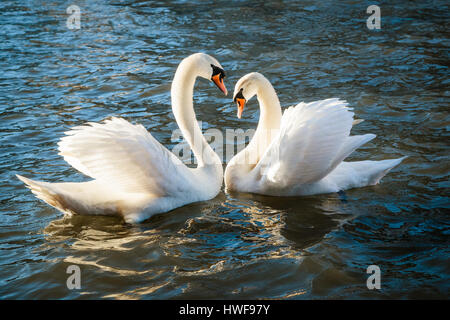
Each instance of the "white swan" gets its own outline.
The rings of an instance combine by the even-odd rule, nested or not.
[[[278,196],[286,196],[309,195],[335,192],[351,188],[377,184],[383,176],[405,158],[377,161],[344,162],[343,160],[359,147],[374,138],[374,134],[350,136],[354,113],[347,107],[347,103],[338,99],[330,99],[306,103],[300,103],[296,106],[286,109],[283,115],[276,92],[268,80],[260,73],[250,73],[240,79],[235,86],[234,99],[238,107],[238,117],[240,118],[246,102],[256,94],[260,107],[260,117],[256,132],[247,147],[231,159],[225,170],[225,183],[227,191],[236,191]]]
[[[59,142],[59,151],[66,161],[76,169],[95,180],[79,183],[51,183],[31,180],[17,175],[31,190],[39,198],[66,214],[121,215],[126,222],[133,223],[140,222],[158,213],[166,212],[189,203],[211,199],[219,193],[223,180],[223,169],[221,160],[205,140],[197,123],[193,107],[193,92],[195,81],[198,76],[211,80],[227,95],[223,80],[225,74],[219,62],[209,55],[198,53],[185,58],[178,67],[173,80],[171,89],[172,109],[180,129],[190,146],[198,162],[198,168],[188,168],[171,152],[163,146],[141,125],[134,125],[121,118],[113,118],[101,124],[93,123],[71,129]]]

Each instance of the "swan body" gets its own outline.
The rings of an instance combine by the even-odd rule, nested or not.
[[[126,222],[134,223],[143,221],[155,214],[166,212],[189,203],[211,199],[219,193],[223,180],[223,170],[220,158],[209,145],[203,136],[196,120],[193,105],[193,90],[197,76],[210,79],[221,73],[214,81],[226,95],[226,90],[223,84],[224,71],[217,61],[209,55],[198,53],[185,58],[178,67],[171,87],[172,107],[176,120],[199,163],[196,168],[189,168],[171,152],[162,145],[141,125],[134,125],[121,118],[113,118],[102,123],[93,123],[73,128],[59,141],[59,150],[64,159],[77,170],[94,179],[88,182],[74,183],[51,183],[32,180],[18,175],[19,179],[25,183],[37,197],[66,214],[115,215],[122,216]]]
[[[234,191],[254,193],[276,196],[292,196],[320,194],[377,184],[382,177],[405,158],[376,161],[345,162],[344,159],[360,146],[375,138],[374,134],[350,136],[352,125],[362,121],[353,119],[353,113],[346,102],[335,98],[306,103],[302,102],[285,110],[283,114],[276,92],[268,80],[260,73],[250,73],[240,79],[236,84],[234,96],[238,106],[238,117],[240,117],[246,101],[256,95],[260,106],[260,119],[255,134],[247,147],[232,158],[225,170],[225,183],[227,191]]]

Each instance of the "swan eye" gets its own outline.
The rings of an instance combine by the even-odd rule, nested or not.
[[[243,88],[241,88],[237,94],[236,94],[234,98],[234,102],[238,101],[236,100],[238,99],[242,99],[246,100],[244,96],[243,95]]]
[[[226,95],[227,95],[227,90],[224,84],[224,83],[223,79],[225,78],[225,74],[224,70],[212,64],[211,65],[213,72],[211,77],[211,81],[213,81],[220,90]]]
[[[225,78],[226,76],[224,70],[212,64],[211,65],[213,71],[212,74],[212,78],[217,75],[219,75],[219,79],[221,80]]]
[[[243,88],[241,88],[234,98],[234,101],[237,105],[237,109],[238,109],[237,113],[237,117],[240,119],[242,115],[246,102],[246,100],[244,96],[243,95]]]

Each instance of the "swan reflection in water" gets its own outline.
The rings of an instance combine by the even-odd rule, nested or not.
[[[287,277],[299,277],[299,270],[306,257],[308,266],[309,250],[322,241],[327,233],[335,229],[341,221],[349,216],[341,210],[342,202],[337,195],[299,198],[293,197],[278,199],[274,197],[241,193],[221,194],[208,203],[194,203],[167,213],[156,215],[139,225],[124,224],[121,219],[113,217],[79,216],[66,217],[51,222],[44,230],[47,247],[64,246],[68,253],[64,258],[64,263],[80,265],[83,277],[101,280],[102,286],[86,290],[85,294],[99,295],[103,285],[111,284],[104,298],[129,299],[148,297],[164,297],[164,292],[179,292],[180,297],[190,294],[211,281],[229,282],[224,288],[224,296],[231,297],[262,290],[256,283],[258,276],[248,274],[255,268],[261,268],[262,275],[272,272],[267,267],[273,265],[276,271],[281,266]],[[306,288],[290,287],[280,297],[294,297],[305,293]],[[126,288],[133,287],[123,293],[121,282],[127,282]],[[323,269],[317,266],[317,273]],[[287,289],[281,286],[280,290]]]

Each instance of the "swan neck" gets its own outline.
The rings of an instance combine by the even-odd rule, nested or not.
[[[196,118],[193,105],[193,92],[196,79],[199,73],[195,65],[192,61],[185,59],[179,65],[175,74],[171,89],[172,109],[176,121],[184,137],[190,146],[198,162],[198,167],[202,167],[208,164],[221,164],[220,159],[207,142],[202,133]]]
[[[270,130],[271,129],[279,129],[282,115],[281,110],[281,106],[277,95],[275,90],[268,80],[264,80],[261,84],[258,89],[257,96],[260,108],[260,118],[258,124],[258,128]]]
[[[257,128],[254,137],[248,147],[249,147],[250,151],[258,155],[258,159],[262,156],[276,135],[277,135],[280,128],[282,113],[279,100],[275,90],[267,79],[262,79],[258,84],[257,97],[260,108],[260,116]]]
[[[247,170],[251,170],[256,163],[258,163],[272,141],[277,135],[279,133],[282,113],[280,103],[276,93],[274,89],[268,80],[264,78],[259,80],[256,84],[257,86],[257,90],[256,94],[260,108],[260,116],[257,128],[253,137],[248,146],[244,150],[242,154],[238,156],[242,163],[245,163],[246,159],[250,159],[247,166]]]

